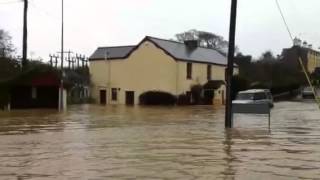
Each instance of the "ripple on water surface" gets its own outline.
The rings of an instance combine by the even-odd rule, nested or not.
[[[0,112],[0,179],[147,179],[275,179],[304,179],[320,177],[320,114],[315,105],[311,103],[299,102],[282,102],[276,104],[272,112],[272,123],[271,130],[267,130],[267,118],[263,116],[247,115],[235,115],[235,128],[231,130],[224,130],[224,113],[223,108],[213,108],[209,106],[183,107],[136,107],[114,106],[104,107],[91,105],[73,106],[63,113],[45,110]]]

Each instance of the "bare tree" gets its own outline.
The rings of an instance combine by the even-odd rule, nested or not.
[[[228,50],[228,41],[227,41],[221,36],[210,32],[195,30],[197,29],[193,29],[182,33],[176,34],[176,39],[180,42],[182,42],[186,40],[198,40],[200,44],[200,46],[217,50],[222,53],[226,54]]]
[[[11,37],[8,33],[9,32],[3,31],[5,30],[0,29],[0,57],[9,57],[13,54],[15,50],[11,41],[12,38]]]
[[[175,35],[177,40],[180,42],[183,42],[187,40],[198,40],[199,36],[198,38],[198,32],[200,32],[194,29],[193,29],[191,30],[177,34]]]

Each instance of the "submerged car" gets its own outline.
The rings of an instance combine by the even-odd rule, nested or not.
[[[251,90],[241,91],[237,94],[237,95],[235,100],[231,102],[234,104],[263,104],[265,103],[270,105],[270,107],[273,107],[273,98],[271,93],[270,90],[266,89],[249,89]]]
[[[314,96],[312,88],[308,86],[309,87],[304,87],[302,90],[301,95],[302,93],[302,98],[314,98]]]

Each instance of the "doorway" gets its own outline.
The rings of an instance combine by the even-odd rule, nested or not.
[[[106,90],[100,90],[100,104],[102,105],[106,105]]]
[[[224,90],[221,91],[222,99],[222,105],[225,105],[225,94]]]
[[[126,105],[134,105],[134,91],[126,91],[126,99],[125,97],[126,101]]]

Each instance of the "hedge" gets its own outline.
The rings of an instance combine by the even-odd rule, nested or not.
[[[139,101],[141,105],[172,105],[176,104],[177,100],[177,98],[173,95],[167,92],[159,91],[147,91],[139,96]]]

